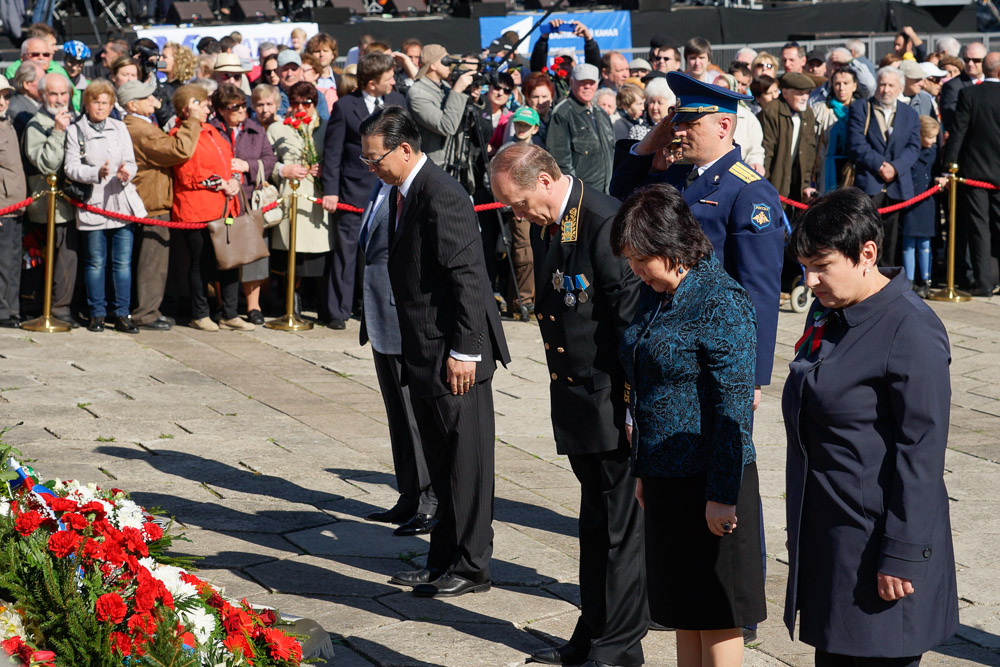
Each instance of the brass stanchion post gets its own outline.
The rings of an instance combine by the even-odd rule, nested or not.
[[[313,328],[313,322],[301,319],[294,314],[295,275],[297,224],[297,211],[298,199],[297,190],[300,183],[298,179],[290,179],[289,184],[292,191],[288,197],[289,201],[289,227],[288,262],[286,277],[286,311],[285,315],[267,322],[264,326],[271,329],[291,331],[309,330]]]
[[[20,328],[36,332],[65,332],[71,330],[71,325],[51,316],[51,304],[55,257],[55,219],[56,199],[59,193],[56,187],[57,179],[56,175],[52,174],[47,177],[49,188],[47,194],[48,198],[48,210],[46,236],[45,279],[44,289],[43,312],[42,316],[23,323]],[[73,224],[69,222],[65,224]]]
[[[948,186],[949,190],[948,201],[948,228],[946,288],[942,290],[936,290],[929,295],[929,299],[937,301],[962,302],[971,300],[971,295],[955,289],[954,284],[957,204],[957,186],[961,180],[957,175],[958,165],[953,163],[949,167]]]

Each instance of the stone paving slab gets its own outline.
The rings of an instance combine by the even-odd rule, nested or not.
[[[494,379],[497,432],[494,591],[446,601],[420,600],[387,581],[393,572],[420,567],[428,538],[394,538],[390,526],[363,521],[366,514],[393,505],[396,495],[389,440],[370,351],[357,345],[357,321],[345,330],[201,332],[182,327],[132,336],[92,334],[83,330],[47,335],[0,329],[0,426],[25,421],[4,439],[24,449],[44,476],[80,479],[129,489],[140,503],[165,507],[193,541],[177,543],[175,553],[204,556],[200,575],[225,586],[227,593],[318,620],[338,642],[335,665],[521,665],[529,651],[566,640],[577,620],[579,551],[576,536],[579,489],[566,458],[556,453],[549,419],[548,374],[536,325],[504,323],[514,362]],[[932,304],[947,326],[953,346],[951,436],[946,461],[962,610],[961,632],[922,662],[933,666],[1000,665],[1000,569],[996,564],[996,501],[1000,483],[1000,301],[976,299],[966,304]],[[812,648],[791,640],[781,622],[787,567],[784,546],[784,430],[779,399],[792,347],[802,330],[802,315],[781,313],[773,381],[754,419],[769,564],[766,583],[769,617],[759,628],[759,644],[746,653],[745,665],[812,665]],[[649,634],[644,642],[648,665],[675,664],[674,633]]]

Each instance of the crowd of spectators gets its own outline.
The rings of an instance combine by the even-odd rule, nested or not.
[[[606,194],[612,176],[616,143],[639,140],[658,123],[668,121],[676,101],[665,73],[682,70],[698,80],[754,96],[740,106],[735,138],[744,159],[787,198],[803,202],[844,185],[858,185],[880,206],[902,202],[934,184],[945,152],[959,160],[968,151],[970,115],[959,92],[980,81],[995,81],[998,63],[980,42],[963,45],[948,37],[930,47],[909,27],[898,33],[893,52],[876,64],[867,59],[860,39],[822,53],[791,42],[772,54],[743,47],[731,63],[715,63],[709,40],[696,36],[679,46],[655,37],[643,58],[601,51],[586,24],[568,22],[584,43],[582,63],[564,51],[550,53],[548,37],[563,21],[551,21],[526,60],[512,51],[519,37],[507,32],[482,53],[449,54],[446,46],[407,39],[396,49],[365,34],[338,68],[339,44],[331,34],[295,35],[293,48],[264,41],[254,59],[238,33],[218,40],[206,36],[193,50],[180,44],[111,39],[95,54],[77,40],[58,45],[56,34],[45,25],[33,26],[0,84],[0,134],[16,138],[21,160],[2,169],[5,206],[46,188],[47,174],[82,188],[88,204],[118,213],[198,223],[233,214],[266,181],[288,195],[292,179],[299,182],[297,254],[301,299],[310,299],[320,320],[337,329],[360,310],[359,215],[337,209],[339,204],[361,207],[376,178],[360,160],[359,123],[378,106],[404,104],[418,123],[427,155],[463,183],[478,204],[492,200],[485,163],[506,142],[529,142],[547,148],[563,172]],[[100,331],[110,313],[119,332],[170,328],[179,315],[201,330],[244,329],[263,323],[273,279],[280,281],[289,241],[287,218],[268,233],[272,255],[238,270],[218,271],[208,233],[124,222],[75,208],[57,201],[52,308],[56,317]],[[48,207],[43,199],[2,219],[0,258],[0,325],[16,326],[40,303],[36,265],[21,249],[40,245]],[[494,211],[479,214],[487,266],[499,306],[529,317],[532,311],[531,251],[526,222]],[[884,216],[883,264],[903,264],[915,290],[926,296],[930,286],[932,240],[939,236],[940,213],[933,199],[922,206]],[[980,296],[992,293],[990,232],[1000,224],[988,203],[966,198],[965,209],[975,221],[960,231],[959,282],[970,281]],[[478,58],[511,55],[508,69],[485,77],[475,71]],[[93,60],[99,75],[85,78],[84,63]]]

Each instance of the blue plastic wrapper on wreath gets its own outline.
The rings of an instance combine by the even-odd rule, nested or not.
[[[613,50],[623,51],[632,48],[631,21],[630,13],[626,11],[597,11],[599,12],[576,13],[560,12],[554,13],[546,20],[560,19],[567,21],[578,20],[591,30],[602,52]],[[501,17],[481,17],[479,21],[482,48],[487,48],[493,40],[501,36],[504,32],[513,30],[520,36],[525,35],[544,14],[540,12],[511,14]],[[552,32],[549,36],[549,65],[557,52],[570,47],[581,54],[583,49],[583,39],[574,35],[570,32]],[[528,58],[541,33],[541,26],[517,50],[524,58]],[[632,55],[623,52],[624,56],[630,60]]]

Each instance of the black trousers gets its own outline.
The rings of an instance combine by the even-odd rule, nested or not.
[[[620,448],[613,451],[591,454],[570,454],[568,458],[581,487],[581,506],[579,522],[581,615],[569,643],[588,653],[588,659],[615,665],[640,665],[644,661],[641,640],[647,633],[649,621],[646,592],[642,513],[635,496],[635,480],[630,476],[629,450]]]
[[[994,285],[992,258],[998,255],[994,247],[1000,244],[1000,191],[992,191],[966,186],[959,190],[959,213],[956,223],[956,281],[963,282],[971,268],[973,279],[973,286],[991,292]]]
[[[402,356],[396,355],[385,355],[373,349],[375,369],[387,415],[396,479],[401,502],[414,508],[414,513],[435,514],[437,505],[423,448],[413,411],[409,388],[401,385]]]
[[[882,252],[878,266],[883,267],[900,266],[901,257],[896,257],[899,252],[898,240],[900,233],[900,210],[892,213],[880,215],[883,229],[883,239]],[[900,200],[891,199],[884,192],[871,197],[876,208],[881,208],[898,203]]]
[[[828,653],[816,648],[815,663],[816,667],[918,667],[922,656],[894,658],[881,658],[859,657]]]
[[[207,282],[217,280],[220,284],[222,303],[222,318],[226,320],[237,318],[239,281],[239,269],[219,270],[217,264],[213,245],[207,229],[182,231],[190,254],[189,279],[190,286],[191,318],[198,319],[210,316],[210,308],[207,293]]]
[[[331,228],[331,244],[332,248],[327,289],[327,310],[330,318],[348,319],[351,315],[355,294],[355,286],[362,285],[358,279],[359,267],[358,257],[359,251],[359,233],[361,225],[361,214],[342,212],[336,215],[335,221]]]
[[[492,524],[494,504],[495,430],[492,390],[492,379],[476,383],[465,395],[421,396],[411,395],[414,414],[424,449],[433,488],[438,500],[438,524],[432,532],[426,566],[434,575],[448,571],[474,582],[484,582],[490,580],[489,563],[493,549],[493,533]]]
[[[21,215],[3,217],[0,221],[0,319],[17,318],[20,314],[20,282],[22,258],[22,232]]]

